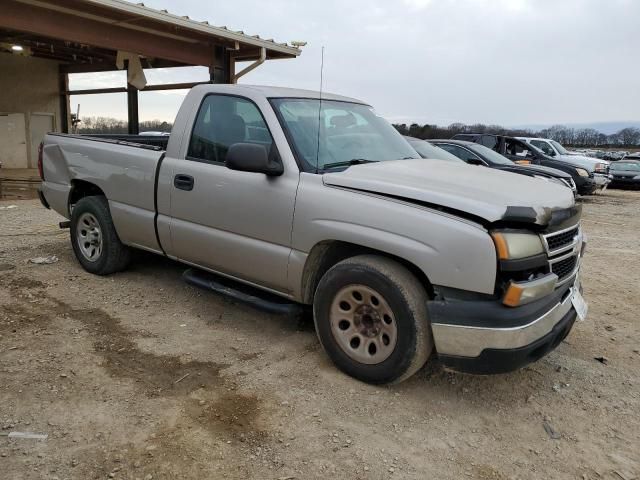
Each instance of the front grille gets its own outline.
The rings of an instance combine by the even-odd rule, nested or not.
[[[573,245],[575,238],[578,234],[579,230],[579,225],[574,228],[560,233],[545,236],[549,251],[551,252]]]
[[[559,281],[561,281],[573,272],[575,268],[577,263],[578,257],[575,255],[551,264],[551,272],[555,274],[559,277]]]

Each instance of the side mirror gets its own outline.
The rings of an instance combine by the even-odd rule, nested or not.
[[[237,143],[230,146],[227,153],[225,163],[226,167],[232,170],[257,173],[262,173],[269,176],[278,176],[283,174],[284,170],[282,164],[276,161],[270,161],[267,149],[264,145],[248,143]]]

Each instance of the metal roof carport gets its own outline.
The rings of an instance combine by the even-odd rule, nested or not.
[[[69,132],[69,95],[108,93],[127,93],[129,133],[138,133],[138,89],[129,83],[127,87],[69,91],[68,74],[73,73],[112,71],[117,69],[116,62],[119,52],[139,56],[142,68],[159,68],[193,66],[209,67],[209,81],[200,83],[235,83],[240,76],[267,60],[273,59],[294,58],[302,52],[296,47],[221,27],[212,26],[205,21],[201,22],[120,0],[3,0],[0,15],[0,49],[10,53],[13,46],[20,46],[20,55],[59,61],[60,131]],[[143,91],[189,88],[198,83],[146,85]],[[240,61],[254,61],[241,72],[235,72],[235,63]],[[131,62],[125,62],[128,69]]]

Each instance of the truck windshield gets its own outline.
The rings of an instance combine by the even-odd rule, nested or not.
[[[566,155],[570,153],[561,145],[561,144],[556,141],[552,140],[551,142],[552,144],[561,155]]]
[[[279,98],[271,101],[283,128],[286,132],[299,163],[304,171],[313,172],[347,168],[351,165],[389,160],[421,158],[418,154],[388,122],[376,114],[370,106],[342,101],[322,100],[321,105],[319,99]]]

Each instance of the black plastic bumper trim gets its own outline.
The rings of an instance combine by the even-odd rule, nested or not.
[[[43,206],[47,209],[50,209],[50,206],[45,197],[41,189],[37,189],[37,193],[40,201]]]
[[[546,253],[536,255],[520,259],[500,260],[500,270],[507,272],[519,272],[536,268],[543,267],[548,265],[548,258]]]
[[[431,322],[441,324],[491,328],[503,328],[524,326],[541,317],[564,299],[572,285],[570,281],[565,284],[558,288],[551,294],[537,301],[518,307],[508,307],[502,304],[500,300],[462,300],[452,299],[436,300],[428,302],[428,309]]]

